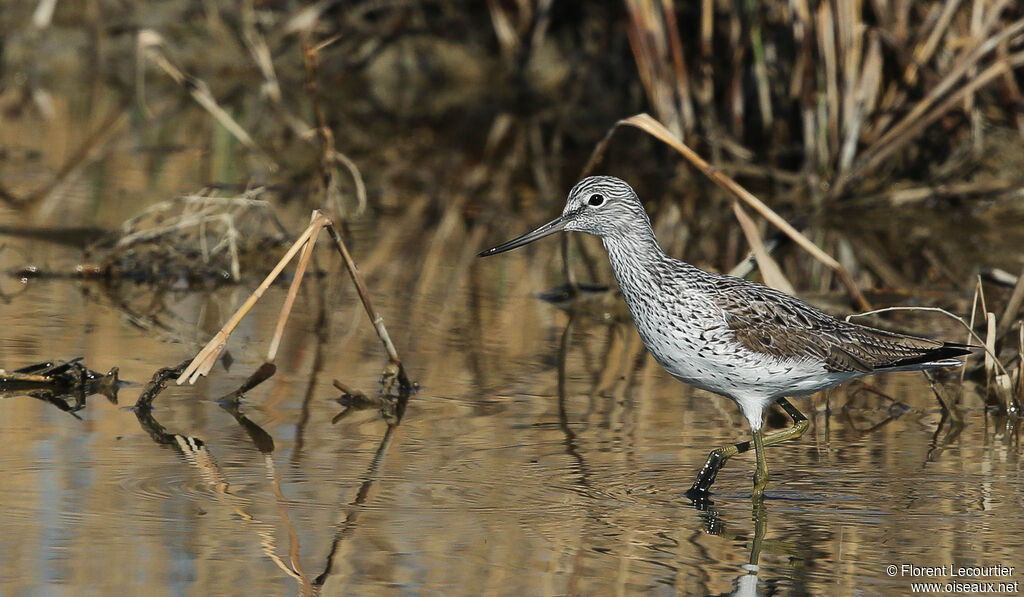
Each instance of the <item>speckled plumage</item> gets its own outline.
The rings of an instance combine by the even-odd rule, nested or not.
[[[479,254],[483,257],[510,250],[561,230],[586,232],[601,237],[617,282],[643,342],[655,359],[678,380],[733,399],[750,423],[757,460],[753,498],[761,499],[769,476],[763,448],[801,436],[809,422],[785,397],[806,395],[871,373],[961,365],[956,357],[969,353],[971,347],[888,332],[839,320],[796,298],[748,280],[707,272],[666,255],[658,244],[646,212],[630,186],[618,178],[601,176],[583,179],[571,190],[561,216],[533,231]],[[687,495],[702,500],[726,459],[750,449],[751,441],[713,450]],[[775,401],[794,419],[794,427],[765,436],[761,430],[764,410]]]
[[[898,334],[841,321],[789,295],[748,280],[707,272],[666,255],[658,244],[646,212],[631,187],[619,178],[600,176],[583,179],[571,191],[561,218],[562,229],[586,232],[601,237],[626,304],[647,349],[671,375],[689,384],[735,400],[755,431],[760,428],[764,409],[777,398],[809,394],[873,372],[959,365],[954,357],[969,352],[964,346]],[[599,206],[588,204],[595,195],[604,198]]]

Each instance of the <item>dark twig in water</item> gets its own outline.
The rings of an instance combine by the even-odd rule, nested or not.
[[[245,394],[271,377],[276,373],[276,367],[273,363],[265,362],[259,367],[235,390],[221,397],[216,401],[226,410],[233,413],[232,408],[237,409],[237,405]]]
[[[320,60],[320,51],[326,44],[313,45],[308,38],[303,44],[303,56],[306,74],[306,89],[312,104],[316,122],[316,131],[320,146],[320,177],[325,197],[324,205],[332,206],[335,217],[342,217],[341,194],[336,175],[337,166],[342,165],[347,169],[352,177],[358,201],[357,213],[361,213],[366,208],[366,192],[360,171],[352,160],[336,149],[334,137],[327,121],[317,84]]]
[[[117,367],[112,367],[106,375],[89,369],[81,363],[82,356],[68,361],[57,360],[33,364],[13,371],[0,370],[0,398],[23,396],[29,396],[47,402],[77,418],[76,412],[86,407],[86,397],[96,394],[104,395],[111,403],[116,404],[118,390],[120,386]]]
[[[403,386],[400,382],[397,389],[394,385],[396,375],[391,371],[386,371],[382,377],[380,392],[375,396],[368,396],[360,391],[347,386],[339,380],[334,380],[333,385],[342,392],[341,396],[335,400],[345,408],[331,419],[331,423],[336,424],[354,412],[374,408],[379,409],[381,416],[390,425],[396,425],[400,423],[405,411],[411,393],[417,389],[415,386]]]
[[[138,410],[143,409],[147,410],[151,408],[153,402],[156,398],[166,387],[168,381],[177,377],[188,365],[190,361],[186,360],[175,367],[170,367],[158,369],[154,374],[151,379],[143,389],[138,398],[135,407]]]

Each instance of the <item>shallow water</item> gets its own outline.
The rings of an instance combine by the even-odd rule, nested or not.
[[[386,218],[353,218],[351,248],[411,377],[419,386],[397,426],[372,407],[341,418],[334,378],[373,397],[385,364],[384,353],[336,257],[323,245],[317,266],[328,275],[307,278],[277,359],[278,373],[246,394],[237,412],[218,403],[262,364],[286,290],[275,285],[230,339],[231,361],[194,386],[169,385],[148,414],[130,408],[153,373],[191,357],[247,295],[256,280],[206,293],[59,279],[19,280],[0,274],[0,369],[77,356],[97,372],[117,367],[126,384],[116,405],[97,395],[75,417],[28,395],[0,398],[0,595],[150,595],[409,594],[439,595],[776,594],[847,595],[910,594],[912,581],[948,582],[952,577],[890,575],[887,566],[1014,566],[1010,576],[979,579],[1014,583],[1024,577],[1024,495],[1019,430],[988,414],[973,390],[962,399],[965,428],[953,434],[924,378],[914,372],[883,376],[794,402],[812,421],[804,438],[768,451],[771,480],[762,511],[751,508],[751,455],[735,457],[718,476],[711,506],[698,510],[684,495],[710,449],[749,438],[746,424],[732,403],[673,381],[644,353],[631,323],[566,313],[535,297],[562,282],[557,242],[552,240],[484,261],[474,253],[546,220],[561,207],[504,184],[488,190],[502,209],[512,196],[534,217],[467,228],[466,195],[480,192],[479,171],[455,181],[438,172],[481,162],[486,125],[471,148],[463,137],[473,120],[449,131],[405,124],[366,134],[364,145],[381,145],[377,176],[385,190],[405,183],[410,188],[377,196]],[[249,166],[199,108],[182,116],[126,130],[98,148],[40,203],[20,213],[0,207],[1,227],[115,226],[144,207],[217,180],[245,183]],[[0,172],[5,189],[27,194],[50,183],[111,106],[123,100],[99,81],[54,77],[74,90],[54,93],[56,119],[0,114]],[[960,292],[978,263],[1019,268],[1019,218],[975,232],[960,218],[939,214],[943,227],[908,209],[902,215],[958,251],[932,296]],[[67,273],[83,259],[80,249],[44,238],[4,234],[0,239],[0,271],[31,263]],[[905,225],[871,213],[857,224],[912,258],[899,265],[912,270],[921,256]],[[740,251],[740,233],[721,242],[698,231],[714,213],[687,230],[691,244]],[[275,207],[296,232],[309,214],[294,204]],[[403,144],[427,146],[432,161],[411,160]],[[949,335],[930,319],[915,331]],[[726,206],[707,200],[693,217]],[[678,252],[682,237],[665,242]]]
[[[335,377],[372,395],[385,360],[349,286],[334,280],[326,345],[315,342],[316,300],[301,294],[273,377],[244,396],[238,419],[215,400],[240,385],[260,363],[285,290],[273,287],[229,344],[234,361],[194,387],[171,385],[155,402],[151,423],[131,409],[142,385],[121,388],[118,406],[94,395],[78,419],[30,396],[0,400],[0,470],[5,531],[0,537],[0,594],[109,594],[118,590],[154,594],[445,594],[844,594],[909,593],[911,578],[886,574],[887,565],[1019,565],[1024,551],[1019,525],[1024,489],[1018,435],[985,413],[977,396],[967,395],[963,433],[944,444],[938,405],[919,374],[893,374],[868,381],[885,399],[856,385],[796,403],[813,421],[802,440],[768,451],[773,474],[763,512],[752,512],[749,496],[752,457],[738,456],[720,474],[709,510],[697,510],[684,495],[709,448],[745,439],[745,424],[732,403],[674,382],[644,354],[630,325],[577,318],[573,320],[531,294],[545,287],[545,244],[517,256],[471,263],[471,275],[458,277],[442,300],[384,290],[375,295],[412,378],[420,383],[400,424],[390,428],[375,409],[354,412],[337,423]],[[167,298],[167,330],[129,319],[90,283],[32,280],[6,306],[0,361],[9,369],[56,357],[81,356],[93,370],[119,366],[122,379],[144,383],[157,368],[182,362],[245,294],[240,288]],[[759,552],[756,575],[747,566],[753,548]],[[435,275],[443,280],[458,273],[452,264]]]

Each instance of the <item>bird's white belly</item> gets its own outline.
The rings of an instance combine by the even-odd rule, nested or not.
[[[754,396],[767,399],[811,393],[835,384],[834,375],[827,372],[820,364],[803,361],[784,360],[771,355],[751,351],[733,339],[733,335],[724,322],[705,321],[702,325],[638,325],[638,330],[645,345],[660,365],[676,378],[696,387],[736,399]]]

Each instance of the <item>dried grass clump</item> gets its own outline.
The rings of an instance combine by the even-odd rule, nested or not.
[[[202,282],[237,282],[241,280],[242,262],[265,259],[266,251],[287,245],[289,241],[285,229],[275,215],[270,203],[260,197],[263,191],[256,189],[239,196],[217,197],[203,191],[156,204],[124,222],[116,233],[87,249],[87,255],[97,263],[95,273],[107,277],[157,283]]]

